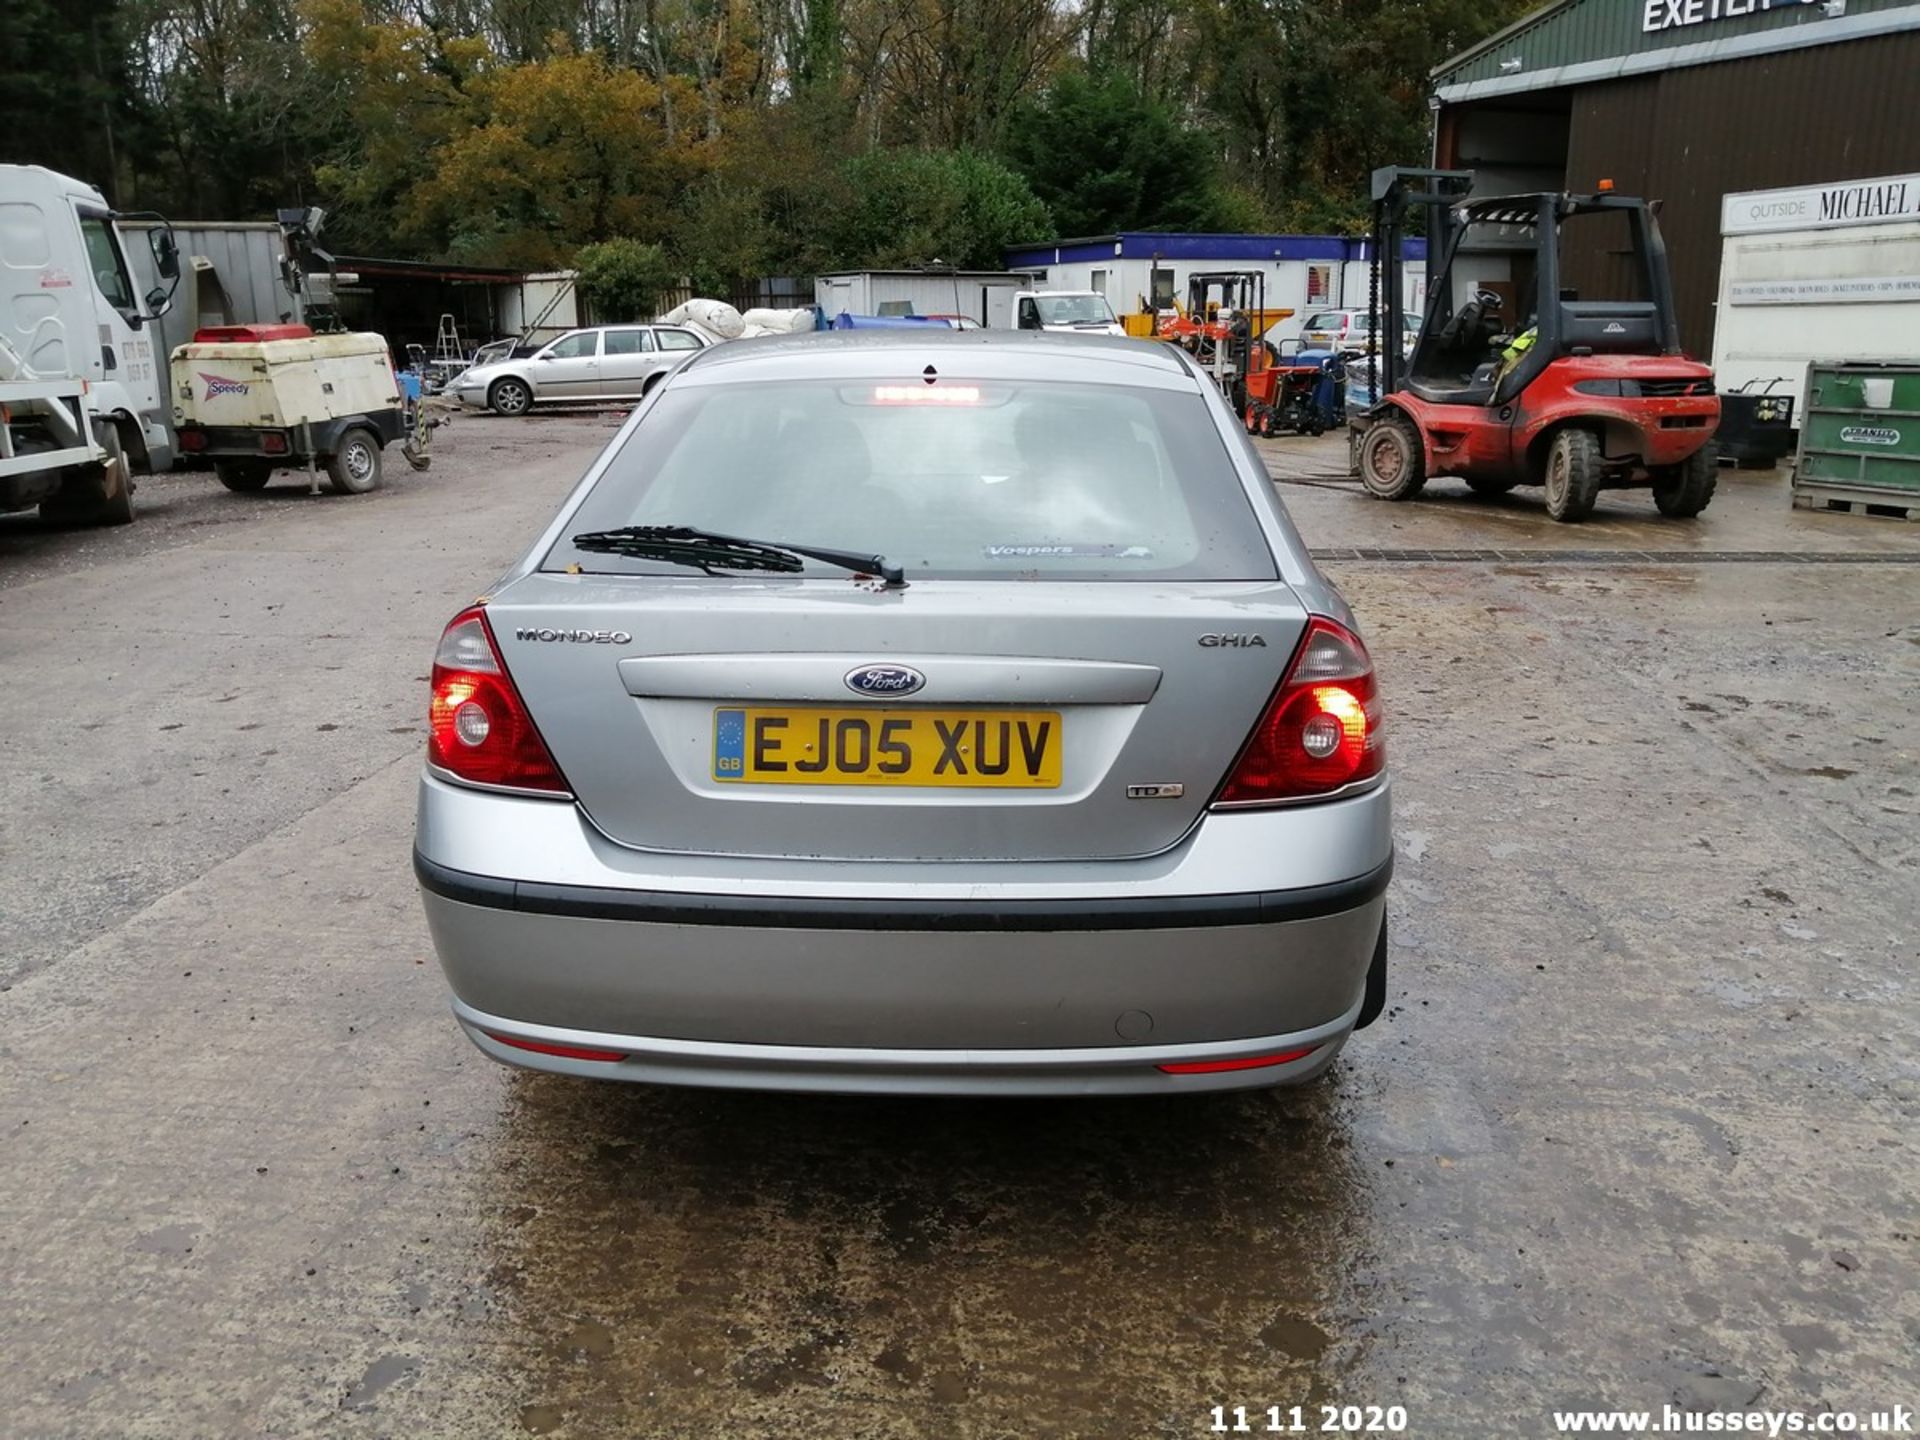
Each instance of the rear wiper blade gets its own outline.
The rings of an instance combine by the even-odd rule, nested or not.
[[[903,568],[888,564],[884,556],[837,549],[753,540],[689,526],[636,525],[574,535],[570,541],[578,550],[681,563],[704,569],[710,574],[720,569],[797,573],[803,569],[802,557],[841,567],[860,575],[876,575],[890,588],[906,588]]]

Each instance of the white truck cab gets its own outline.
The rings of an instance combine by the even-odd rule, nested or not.
[[[1123,335],[1125,331],[1105,297],[1096,291],[1050,290],[1017,292],[1014,298],[1016,329]]]
[[[0,512],[38,504],[50,519],[121,524],[131,519],[132,472],[169,469],[173,459],[164,349],[155,321],[171,304],[180,264],[171,229],[163,221],[141,232],[125,232],[99,190],[40,166],[0,165],[0,413]],[[128,233],[142,233],[163,284],[140,295],[123,245]]]

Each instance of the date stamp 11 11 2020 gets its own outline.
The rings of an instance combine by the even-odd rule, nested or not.
[[[1408,1413],[1402,1405],[1309,1405],[1279,1406],[1217,1405],[1210,1407],[1208,1432],[1220,1434],[1334,1434],[1338,1435],[1403,1434],[1408,1430]]]

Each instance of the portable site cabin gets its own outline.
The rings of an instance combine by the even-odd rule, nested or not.
[[[999,271],[903,269],[849,272],[819,276],[815,283],[815,302],[829,318],[844,313],[856,315],[962,315],[988,328],[1014,329],[1013,295],[1035,287],[1035,273],[1022,270]]]
[[[575,283],[577,272],[566,270],[525,274],[516,285],[503,286],[498,290],[499,322],[501,334],[519,336],[526,342],[546,343],[581,325],[580,308]]]
[[[1010,269],[1038,270],[1044,277],[1043,288],[1101,292],[1118,315],[1163,310],[1186,302],[1188,276],[1197,273],[1257,270],[1265,275],[1265,305],[1270,309],[1292,309],[1295,315],[1275,328],[1276,339],[1297,334],[1310,314],[1320,309],[1368,307],[1371,269],[1368,240],[1328,235],[1127,233],[1067,239],[1011,248],[1004,253]],[[1406,247],[1406,309],[1418,314],[1425,297],[1425,242],[1412,239]]]

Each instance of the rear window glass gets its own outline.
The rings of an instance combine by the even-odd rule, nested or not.
[[[629,438],[568,525],[566,536],[633,525],[691,526],[755,540],[881,553],[913,578],[1271,580],[1278,572],[1207,402],[1196,394],[1134,387],[944,379],[930,387],[916,377],[723,385],[669,390]],[[564,536],[547,557],[546,567],[609,573],[700,574],[690,566],[580,551]],[[809,560],[807,574],[845,573]]]

